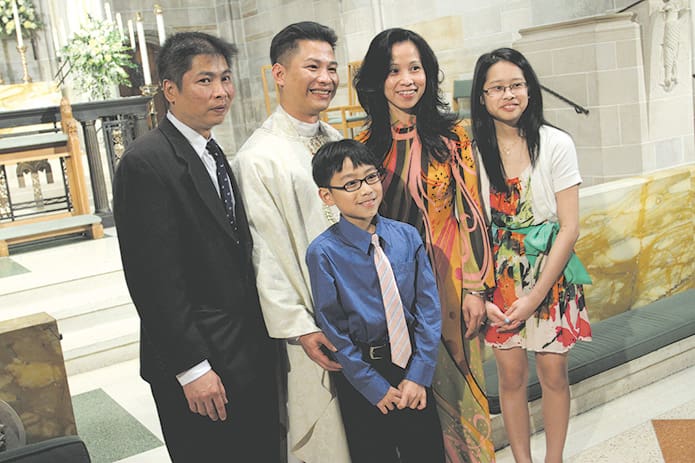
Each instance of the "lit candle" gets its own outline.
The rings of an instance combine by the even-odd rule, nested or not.
[[[12,0],[12,5],[14,18],[15,30],[16,28],[17,46],[19,47],[23,47],[23,40],[21,32],[21,24],[19,16],[19,13],[17,5],[16,0]]]
[[[158,35],[160,46],[164,46],[163,45],[166,39],[166,34],[163,17],[163,12],[162,8],[158,5],[154,5],[154,10],[155,16]]]
[[[122,42],[124,39],[124,30],[121,13],[116,13],[116,20],[121,40]]]
[[[104,7],[106,18],[106,20],[109,22],[113,22],[112,12],[111,9],[110,4],[107,2],[104,3]]]
[[[145,85],[151,85],[151,80],[149,62],[147,50],[147,46],[144,31],[142,17],[141,13],[137,13],[136,18],[136,26],[138,38],[138,42],[140,49],[144,80]]]
[[[133,22],[130,18],[127,22],[129,32],[129,36],[130,44],[132,49],[135,50],[136,46],[135,41]]]

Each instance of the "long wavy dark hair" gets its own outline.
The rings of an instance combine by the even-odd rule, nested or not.
[[[472,86],[471,105],[471,112],[473,135],[478,148],[482,156],[483,163],[491,183],[499,191],[508,191],[505,175],[501,160],[496,134],[494,120],[483,103],[484,96],[483,89],[489,68],[500,61],[507,61],[519,67],[522,71],[528,87],[528,105],[517,123],[521,135],[525,137],[528,148],[532,166],[535,166],[540,146],[540,137],[539,130],[542,125],[550,125],[543,116],[543,107],[540,83],[536,74],[528,61],[519,51],[509,48],[499,48],[489,53],[485,53],[478,58],[475,68]]]
[[[392,28],[379,33],[372,41],[359,70],[354,79],[354,85],[361,105],[365,110],[369,118],[368,127],[371,135],[365,144],[383,161],[390,148],[392,141],[389,107],[384,92],[384,84],[389,72],[392,55],[392,48],[395,44],[408,41],[412,42],[418,50],[426,78],[425,90],[421,98],[414,108],[418,133],[425,156],[434,158],[441,162],[448,160],[451,155],[442,137],[455,138],[452,130],[457,120],[457,116],[449,111],[449,107],[442,97],[439,89],[440,79],[440,71],[437,59],[432,49],[420,35],[412,31],[399,28]]]

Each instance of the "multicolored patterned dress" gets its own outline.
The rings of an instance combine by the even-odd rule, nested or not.
[[[507,180],[509,192],[499,192],[490,184],[490,199],[491,219],[493,226],[493,251],[496,263],[495,268],[497,286],[494,292],[493,302],[505,312],[519,296],[529,292],[535,283],[537,269],[531,268],[525,254],[524,243],[525,235],[514,231],[533,225],[534,220],[531,203],[530,166],[521,176]],[[517,347],[521,347],[531,351],[561,353],[566,352],[578,340],[591,340],[591,330],[585,305],[582,285],[567,283],[564,276],[560,276],[537,311],[517,331],[500,333],[492,325],[487,329],[485,340],[488,345],[503,349]]]
[[[462,289],[480,290],[492,287],[494,283],[493,261],[477,186],[478,180],[469,140],[463,127],[457,126],[454,130],[459,140],[445,140],[451,152],[451,159],[443,163],[422,155],[420,142],[415,125],[405,126],[396,123],[392,128],[393,143],[383,162],[385,170],[384,193],[381,212],[384,216],[412,224],[419,229],[426,244],[437,282],[442,309],[442,339],[433,386],[443,430],[447,461],[451,463],[489,463],[495,460],[491,432],[488,404],[485,394],[482,364],[482,344],[479,338],[464,340],[465,326],[462,315]],[[364,142],[369,138],[369,132],[363,132],[358,139]]]

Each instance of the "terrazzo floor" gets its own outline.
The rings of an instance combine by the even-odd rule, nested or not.
[[[695,373],[695,367],[691,367],[650,385],[614,400],[571,419],[565,457],[566,463],[692,463],[695,459],[695,451],[692,437],[695,430]],[[133,360],[70,377],[69,382],[72,396],[100,389],[125,410],[155,438],[162,439],[154,406],[148,386],[138,376],[138,360]],[[108,463],[117,461],[124,463],[164,463],[170,461],[164,447],[160,444],[144,452],[121,459],[108,459],[103,449],[91,447],[89,451],[101,458],[93,463]],[[543,462],[544,434],[538,433],[532,437],[533,461]],[[121,424],[114,420],[114,436],[109,435],[109,416],[103,416],[104,442],[108,442],[111,437],[116,437]],[[509,447],[497,451],[497,463],[514,463]],[[661,451],[653,419],[665,432]],[[88,446],[99,445],[99,442],[88,442]],[[78,413],[78,429],[81,418]]]

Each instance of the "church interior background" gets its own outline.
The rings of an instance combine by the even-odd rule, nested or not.
[[[595,282],[585,291],[593,322],[609,324],[634,309],[657,304],[667,318],[671,307],[679,306],[678,334],[666,335],[663,327],[653,336],[670,340],[634,360],[627,353],[619,365],[573,384],[573,416],[580,417],[622,395],[636,393],[661,379],[692,371],[695,364],[695,244],[695,101],[693,0],[456,0],[0,0],[0,400],[13,404],[25,429],[13,439],[29,443],[85,431],[101,419],[93,407],[111,411],[116,423],[143,428],[133,445],[110,445],[102,438],[87,442],[94,461],[167,461],[150,402],[127,387],[127,392],[90,387],[95,380],[116,387],[124,371],[137,382],[137,318],[124,286],[111,213],[111,177],[127,144],[154,126],[166,111],[158,91],[155,61],[162,40],[175,32],[198,30],[220,36],[236,44],[240,51],[232,66],[237,94],[226,122],[214,130],[230,157],[274,108],[276,93],[267,69],[270,40],[282,27],[296,21],[313,20],[333,27],[339,38],[336,50],[341,84],[337,96],[323,117],[349,137],[359,132],[364,118],[350,83],[373,35],[391,26],[418,31],[434,49],[442,68],[441,87],[445,97],[464,118],[469,104],[465,90],[478,55],[504,45],[517,48],[528,57],[545,87],[544,100],[548,120],[569,132],[576,143],[583,183],[580,193],[581,236],[575,248]],[[593,461],[616,446],[606,438],[573,450],[573,461]],[[625,444],[619,461],[668,461],[663,446],[660,455],[632,450]],[[695,430],[695,396],[671,415]],[[498,418],[495,441],[503,453],[507,440]],[[541,431],[539,407],[535,407],[533,427]],[[54,403],[46,403],[47,388]]]

